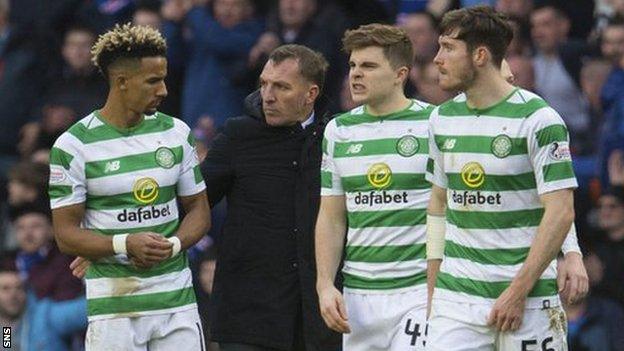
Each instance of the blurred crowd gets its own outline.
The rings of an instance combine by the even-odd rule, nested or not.
[[[25,329],[18,341],[24,350],[39,350],[38,340],[57,340],[59,344],[49,350],[80,349],[86,322],[83,282],[71,276],[68,266],[72,259],[60,253],[53,240],[47,191],[49,149],[56,138],[76,121],[104,104],[107,86],[90,60],[90,49],[99,34],[117,23],[129,22],[160,28],[168,43],[168,97],[159,110],[184,120],[193,130],[203,154],[226,119],[241,113],[243,98],[257,87],[257,78],[271,50],[284,43],[303,44],[323,53],[330,64],[325,91],[327,108],[335,113],[353,108],[347,80],[348,59],[341,50],[341,39],[345,29],[372,22],[395,23],[406,30],[415,48],[414,64],[406,90],[409,95],[437,105],[453,96],[437,86],[437,69],[432,60],[437,51],[437,21],[449,9],[486,3],[509,15],[516,32],[507,57],[516,85],[539,93],[561,114],[570,130],[575,169],[580,186],[576,193],[577,227],[591,284],[590,296],[577,304],[568,307],[570,350],[624,350],[623,335],[616,330],[624,323],[624,129],[624,0],[238,0],[0,0],[0,325]],[[218,237],[224,206],[214,208],[214,229],[190,252],[201,314],[206,317],[215,266],[213,241]]]

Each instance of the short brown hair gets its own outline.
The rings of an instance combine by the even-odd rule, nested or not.
[[[466,42],[469,52],[481,45],[486,46],[492,54],[493,62],[499,67],[509,45],[513,37],[513,29],[509,22],[509,19],[504,15],[487,6],[477,6],[451,11],[445,14],[440,25],[440,31],[441,35],[450,35],[457,31],[455,38]]]
[[[385,56],[388,60],[393,68],[398,68],[403,66],[411,68],[413,63],[413,46],[407,34],[403,29],[393,26],[376,23],[363,25],[356,29],[346,31],[342,40],[344,52],[350,53],[354,50],[362,49],[373,46],[381,47]]]
[[[325,80],[325,76],[329,65],[322,54],[302,45],[292,44],[289,44],[280,46],[272,51],[268,59],[276,64],[280,63],[287,59],[293,59],[297,61],[301,75],[306,79],[319,86],[319,91],[323,90]]]

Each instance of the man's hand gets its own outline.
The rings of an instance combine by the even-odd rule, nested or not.
[[[72,271],[72,275],[76,277],[77,278],[82,279],[85,275],[88,268],[91,264],[91,261],[88,260],[82,257],[76,257],[71,263],[69,267]]]
[[[161,235],[150,232],[143,232],[141,233],[131,234],[127,236],[126,241],[128,256],[133,264],[140,268],[149,268],[171,257],[173,244]]]
[[[488,318],[488,325],[495,327],[496,330],[504,332],[509,331],[514,331],[518,330],[522,322],[526,300],[526,296],[518,292],[510,286],[500,295],[493,307]]]
[[[348,318],[343,297],[339,290],[332,285],[328,285],[325,287],[318,289],[319,300],[319,304],[322,317],[329,328],[341,333],[350,333],[350,327],[348,323]]]
[[[580,300],[587,294],[589,287],[589,280],[581,255],[575,252],[569,252],[564,257],[564,259],[559,261],[557,267],[557,284],[559,288],[559,292],[562,299],[568,304],[572,304]]]
[[[260,58],[264,55],[268,55],[276,48],[280,45],[280,41],[279,37],[275,34],[271,32],[266,32],[262,34],[254,46],[250,51],[248,58],[248,64],[251,66],[255,66]]]

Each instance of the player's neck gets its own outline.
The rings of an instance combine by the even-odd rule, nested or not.
[[[139,124],[143,119],[143,114],[133,111],[128,108],[122,104],[114,101],[114,100],[109,98],[106,103],[104,107],[100,111],[100,116],[106,120],[106,122],[117,128],[125,129],[133,127]]]
[[[405,96],[402,90],[394,93],[378,101],[368,103],[366,106],[367,113],[374,116],[383,116],[404,110],[411,104],[411,100],[406,97]]]
[[[487,108],[496,104],[508,96],[516,88],[504,80],[498,71],[491,70],[493,71],[483,72],[476,77],[474,83],[465,92],[467,99],[467,104],[470,108],[481,109]]]

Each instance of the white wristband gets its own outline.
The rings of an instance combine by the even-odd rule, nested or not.
[[[427,236],[426,249],[426,256],[427,260],[436,259],[442,259],[444,255],[445,239],[445,228],[446,216],[441,216],[427,215],[427,228],[426,232]]]
[[[173,257],[180,253],[181,249],[181,242],[179,238],[179,237],[174,235],[167,240],[173,244],[172,250],[172,254],[171,257]]]
[[[564,255],[571,252],[575,252],[583,257],[582,253],[578,244],[577,233],[575,224],[573,223],[564,240],[561,250]]]
[[[127,237],[129,234],[125,233],[127,234],[118,234],[113,236],[112,241],[113,250],[115,254],[126,254],[127,256],[127,248],[126,243]]]

